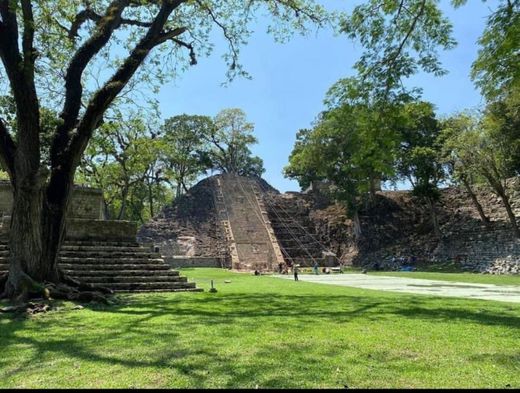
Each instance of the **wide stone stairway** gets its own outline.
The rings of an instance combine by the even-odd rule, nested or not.
[[[173,270],[150,245],[138,243],[136,239],[136,223],[128,221],[114,220],[105,220],[103,212],[103,195],[101,190],[87,187],[75,186],[67,215],[67,224],[64,243],[59,254],[59,267],[67,274],[81,282],[109,288],[117,292],[141,292],[202,291],[192,282],[188,282],[186,277],[181,277],[178,271]],[[7,273],[9,251],[8,242],[10,226],[10,215],[12,203],[12,193],[10,183],[0,182],[0,274]]]
[[[232,268],[238,270],[246,270],[273,271],[279,262],[283,262],[283,258],[266,213],[261,202],[256,194],[256,184],[247,178],[231,174],[222,174],[217,180],[217,186],[215,198],[215,205],[226,234],[231,256]]]
[[[152,252],[152,248],[133,242],[70,241],[66,241],[62,247],[59,257],[59,266],[65,273],[82,282],[107,287],[118,292],[203,291],[192,282],[187,282],[187,277],[181,277],[178,271],[172,270],[169,265],[164,262],[159,253]],[[0,240],[0,274],[8,272],[8,259],[9,252],[7,242]]]

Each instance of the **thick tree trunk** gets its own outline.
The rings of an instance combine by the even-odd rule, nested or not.
[[[65,233],[65,217],[72,184],[61,183],[57,186],[52,184],[46,187],[40,181],[36,180],[26,187],[15,187],[14,191],[13,206],[9,236],[10,264],[8,279],[5,288],[5,295],[10,298],[25,299],[35,294],[44,295],[44,284],[49,283],[58,284],[61,279],[58,267],[58,256]]]
[[[520,230],[516,221],[516,218],[514,214],[505,189],[500,180],[496,180],[491,174],[484,174],[488,182],[498,195],[501,199],[504,204],[506,211],[514,233],[515,237],[520,238]]]
[[[106,297],[100,292],[109,293],[113,292],[105,288],[96,288],[88,284],[83,284],[68,277],[59,270],[58,263],[59,252],[65,236],[66,214],[73,187],[71,173],[63,173],[52,178],[47,188],[38,182],[31,183],[30,187],[14,189],[14,197],[11,224],[9,236],[10,255],[9,257],[10,267],[2,296],[18,301],[24,301],[32,297],[49,297],[83,300],[93,300],[106,301]]]
[[[149,205],[150,217],[153,218],[154,216],[153,196],[153,187],[149,182],[148,185],[148,193]]]
[[[381,191],[381,178],[378,176],[372,176],[370,180],[370,195],[372,200],[374,200],[377,192],[380,191]]]
[[[490,220],[485,214],[482,207],[472,189],[468,181],[464,178],[461,179],[461,180],[467,192],[472,200],[473,203],[477,209],[480,217],[482,221],[485,225],[489,227],[490,225]]]
[[[515,237],[520,238],[520,230],[517,223],[515,214],[514,214],[508,197],[503,187],[497,187],[496,190],[504,204],[507,214],[513,230]]]
[[[427,200],[430,211],[432,222],[433,227],[434,229],[434,233],[437,238],[440,239],[442,235],[439,224],[438,220],[438,216],[436,210],[435,202],[430,198],[427,198]]]
[[[118,220],[122,220],[125,214],[126,207],[127,203],[128,191],[129,186],[125,186],[122,193],[122,202],[118,216]]]
[[[362,235],[361,225],[358,211],[357,210],[354,212],[353,219],[353,230],[355,239],[358,241],[361,239]]]
[[[54,266],[46,264],[42,259],[42,228],[41,224],[42,208],[42,190],[36,178],[30,183],[22,187],[18,186],[13,189],[13,205],[9,235],[9,273],[5,288],[5,295],[10,298],[25,298],[41,289],[37,287],[36,282],[50,281],[57,279],[57,271]]]

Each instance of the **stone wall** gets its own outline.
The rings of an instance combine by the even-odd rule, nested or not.
[[[175,200],[172,205],[167,206],[154,218],[139,228],[137,236],[139,242],[152,243],[159,248],[161,253],[165,258],[183,255],[202,257],[222,258],[226,259],[228,255],[227,246],[224,233],[218,222],[214,201],[214,191],[216,184],[214,176],[200,181],[185,194]]]
[[[126,221],[104,220],[84,219],[72,218],[67,221],[66,234],[66,240],[87,240],[98,241],[121,242],[136,242],[137,226],[136,222]]]
[[[515,238],[502,201],[486,186],[478,186],[474,190],[486,214],[491,221],[488,227],[482,222],[474,205],[465,191],[456,187],[442,189],[437,211],[442,237],[438,239],[434,237],[430,212],[424,201],[414,197],[407,191],[380,191],[372,205],[362,210],[360,217],[363,237],[360,241],[356,242],[352,233],[352,223],[342,206],[331,205],[323,209],[315,209],[311,215],[318,231],[327,241],[345,263],[361,266],[378,266],[384,269],[398,269],[402,264],[398,259],[414,257],[421,266],[426,267],[430,264],[450,262],[453,266],[466,270],[499,274],[520,272],[520,240]],[[518,178],[508,180],[509,195],[514,213],[520,216],[520,183]]]
[[[176,256],[171,257],[164,257],[165,262],[169,264],[173,268],[181,268],[208,267],[217,268],[228,267],[228,263],[224,259],[215,257],[194,257]],[[161,252],[160,248],[158,252]]]
[[[414,257],[421,266],[449,261],[466,270],[494,273],[520,273],[520,241],[514,238],[502,201],[486,186],[476,187],[474,191],[491,221],[489,227],[483,224],[471,200],[464,190],[454,187],[443,189],[437,207],[438,218],[443,236],[439,239],[434,238],[430,212],[425,202],[415,197],[408,191],[380,191],[372,203],[362,209],[360,217],[363,236],[361,240],[354,239],[352,225],[344,206],[330,202],[328,197],[319,194],[319,190],[306,193],[281,194],[261,184],[271,226],[285,253],[292,253],[291,258],[304,266],[311,260],[321,258],[322,247],[335,254],[341,263],[368,267],[377,264],[384,269],[399,269],[400,263],[393,262],[394,257]],[[216,175],[200,182],[185,195],[140,229],[140,239],[157,245],[169,253],[164,256],[185,255],[222,258],[227,261],[231,260],[225,232],[219,224],[219,215],[214,197],[217,187]],[[222,199],[229,205],[235,246],[240,259],[247,259],[250,265],[270,257],[266,251],[269,238],[262,235],[263,230],[259,220],[255,225],[256,215],[240,186],[224,184]],[[514,214],[520,217],[520,179],[516,178],[507,183]],[[270,199],[265,199],[266,194],[274,194]],[[271,210],[279,206],[277,215]],[[309,246],[303,248],[301,242]]]
[[[101,189],[91,188],[76,186],[74,189],[68,211],[68,216],[73,218],[88,219],[101,220],[105,218],[104,216],[103,193]]]
[[[99,189],[91,188],[79,186],[75,186],[73,192],[71,201],[68,212],[68,217],[86,219],[104,219],[103,208],[103,192]],[[10,215],[13,201],[12,189],[9,182],[2,181],[0,184],[0,215]]]
[[[75,186],[73,192],[67,215],[66,240],[89,240],[123,242],[136,242],[137,227],[136,223],[127,221],[104,220],[103,207],[103,192],[99,189],[77,186]],[[13,199],[10,182],[0,182],[0,237],[4,238],[8,236],[10,225],[10,217]]]

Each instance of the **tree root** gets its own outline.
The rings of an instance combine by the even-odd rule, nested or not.
[[[25,310],[31,314],[38,312],[44,312],[50,309],[50,306],[45,307],[40,304],[27,302],[31,299],[43,299],[50,301],[55,299],[90,302],[100,302],[105,304],[109,304],[109,296],[115,292],[107,287],[99,287],[89,284],[80,282],[60,272],[59,277],[59,282],[49,282],[39,283],[23,272],[19,279],[20,287],[16,293],[13,292],[8,283],[8,275],[4,275],[0,276],[0,299],[7,298],[13,302],[14,306],[5,307],[0,311],[7,312],[15,312]]]
[[[84,301],[89,302],[93,301],[100,302],[105,304],[109,304],[108,297],[101,293],[97,288],[93,290],[84,290],[62,283],[56,284],[48,283],[46,287],[49,291],[51,299],[57,299],[77,301]]]
[[[91,284],[81,282],[61,272],[60,273],[60,281],[63,283],[78,289],[82,291],[96,291],[101,292],[107,294],[112,294],[115,292],[107,287],[99,286],[95,286]]]

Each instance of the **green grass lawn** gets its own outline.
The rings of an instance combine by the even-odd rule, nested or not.
[[[219,292],[146,294],[121,296],[121,304],[109,306],[87,306],[81,310],[71,310],[71,303],[64,303],[61,310],[31,317],[0,315],[0,387],[37,388],[129,388],[148,387],[171,388],[249,388],[260,387],[313,388],[434,387],[520,387],[520,306],[512,303],[407,295],[283,280],[272,277],[233,273],[216,269],[185,269],[181,272],[207,290],[212,278]]]

